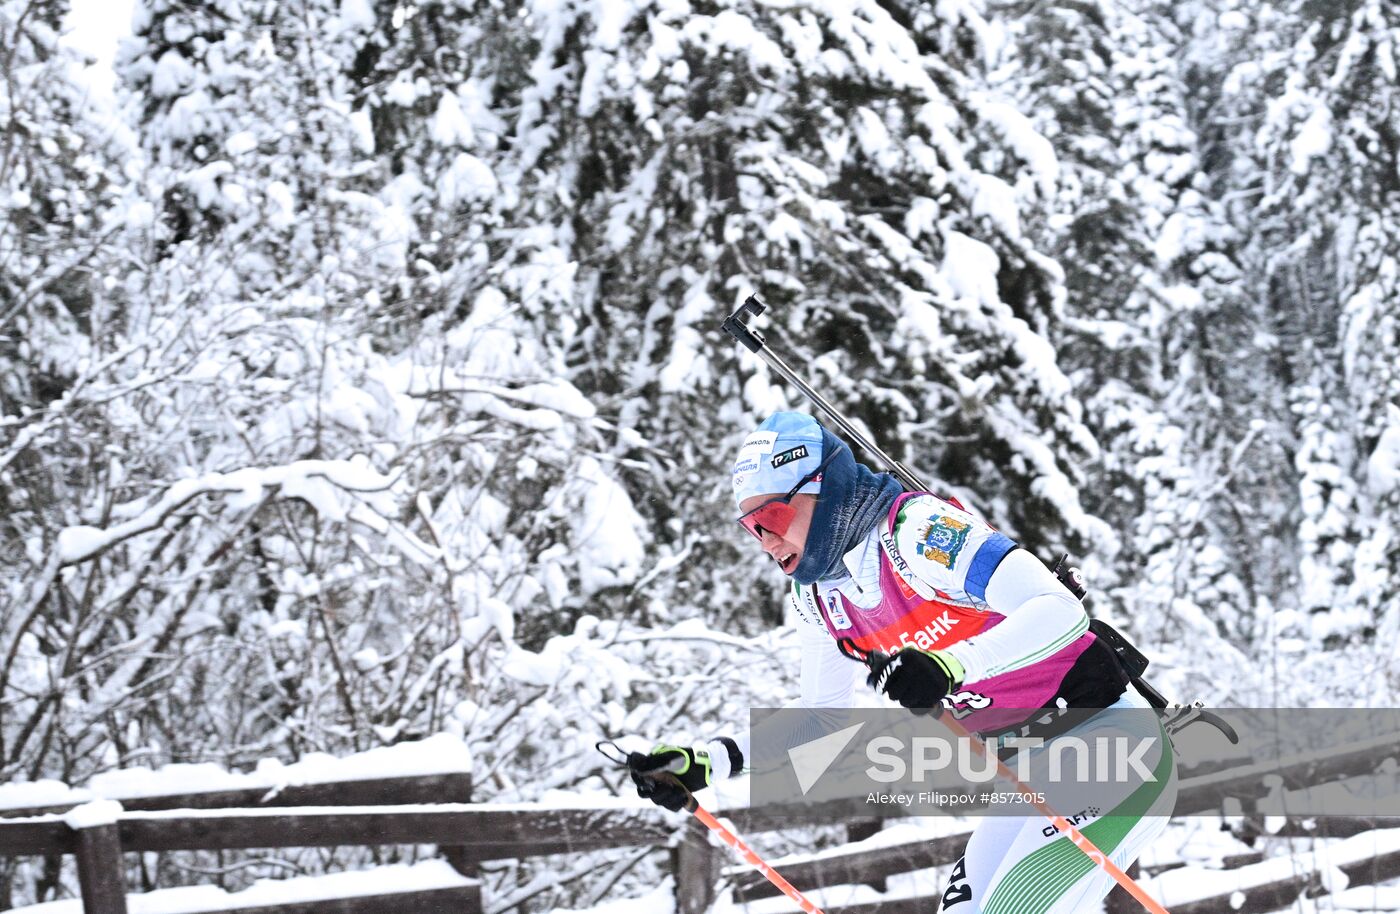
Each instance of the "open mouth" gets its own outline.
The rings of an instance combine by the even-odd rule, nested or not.
[[[779,565],[782,571],[787,574],[791,574],[798,562],[797,553],[793,552],[785,555],[777,559]]]

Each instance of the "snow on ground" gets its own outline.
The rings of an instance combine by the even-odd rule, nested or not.
[[[590,908],[582,909],[555,908],[550,914],[583,914],[584,910],[590,914],[675,914],[675,894],[673,881],[669,878],[662,880],[654,890],[640,897],[616,899],[602,902]]]
[[[837,856],[860,851],[899,846],[920,841],[931,841],[937,838],[970,832],[975,825],[973,821],[961,818],[935,816],[931,817],[913,817],[885,827],[865,839],[835,846],[809,853],[798,853],[768,859],[768,863],[776,867]]]
[[[1334,911],[1389,912],[1400,911],[1400,885],[1384,885],[1380,886],[1362,886],[1345,890],[1332,897],[1330,902]]]
[[[889,894],[881,893],[867,886],[852,886],[848,885],[804,891],[800,885],[799,890],[818,907],[824,909],[883,901],[892,898]],[[725,890],[711,909],[710,914],[781,914],[797,910],[796,903],[782,895],[745,902],[735,901],[731,890]]]
[[[892,875],[886,879],[886,891],[880,892],[866,885],[847,885],[809,890],[798,887],[809,900],[824,910],[842,907],[919,898],[939,895],[946,885],[952,865],[948,865]],[[731,891],[724,891],[711,910],[711,914],[784,914],[797,910],[796,903],[784,896],[777,896],[745,902],[735,901]]]
[[[1233,870],[1211,870],[1196,866],[1189,866],[1143,879],[1142,883],[1149,893],[1169,907],[1221,895],[1229,895],[1233,892],[1313,871],[1327,873],[1345,864],[1365,861],[1384,853],[1400,852],[1400,829],[1388,829],[1366,833],[1335,842],[1321,840],[1309,842],[1306,850],[1294,855],[1284,855]],[[1333,884],[1335,888],[1344,888],[1345,878],[1339,876],[1342,884]]]
[[[127,896],[128,914],[196,914],[200,912],[282,905],[339,898],[425,891],[471,885],[474,881],[462,876],[444,861],[430,860],[411,865],[386,865],[365,870],[314,877],[298,877],[276,880],[259,880],[247,889],[231,893],[214,886],[195,886],[165,889]],[[67,899],[13,909],[13,914],[83,914],[81,899]],[[653,906],[646,914],[658,914]]]
[[[1145,849],[1138,861],[1143,868],[1156,868],[1182,863],[1215,870],[1223,869],[1225,857],[1249,853],[1254,849],[1240,840],[1231,832],[1222,828],[1218,819],[1204,817],[1192,817],[1179,820],[1170,826],[1163,835]]]

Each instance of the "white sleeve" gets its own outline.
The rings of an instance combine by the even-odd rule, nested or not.
[[[855,673],[860,665],[842,654],[827,629],[814,587],[795,585],[789,591],[789,604],[795,615],[800,647],[800,707],[813,708],[849,708],[854,689]]]
[[[1004,556],[991,575],[985,589],[985,603],[1006,619],[987,632],[952,645],[944,651],[963,666],[963,682],[975,682],[1036,663],[1063,649],[1087,631],[1089,619],[1082,605],[1040,560],[1024,550],[1017,549]]]
[[[856,675],[862,669],[861,665],[844,656],[824,628],[800,623],[798,629],[801,648],[800,689],[802,708],[850,708]]]
[[[863,666],[842,655],[811,602],[810,588],[801,588],[801,592],[790,592],[791,605],[797,612],[796,628],[800,647],[800,699],[796,706],[811,709],[850,707],[857,675],[863,671]],[[791,748],[830,733],[830,721],[821,714],[810,716],[792,715],[769,719],[775,722],[779,721],[790,730],[774,738]],[[745,727],[734,738],[744,759],[751,760],[751,735]],[[721,779],[729,774],[727,759],[723,762],[714,762],[716,777]],[[718,743],[710,746],[712,759],[718,759]]]

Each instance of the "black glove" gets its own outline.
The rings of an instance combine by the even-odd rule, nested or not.
[[[956,684],[961,672],[960,665],[942,653],[926,651],[907,645],[896,654],[873,659],[867,684],[909,709],[923,712],[940,707],[942,700]]]
[[[674,812],[684,808],[690,800],[690,794],[712,784],[712,766],[709,754],[706,749],[659,745],[649,754],[633,752],[628,754],[627,764],[639,795]],[[743,764],[737,745],[730,738],[720,738],[728,751],[732,775],[737,775]]]

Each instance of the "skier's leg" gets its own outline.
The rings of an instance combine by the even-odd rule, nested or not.
[[[1077,882],[1060,894],[1053,905],[1046,909],[1047,914],[1080,914],[1084,911],[1094,909],[1094,905],[1106,897],[1115,885],[1114,881],[1101,867],[1095,866]],[[1125,872],[1142,851],[1161,835],[1169,821],[1168,816],[1148,816],[1140,819],[1130,827],[1117,848],[1109,854],[1110,859]]]
[[[1064,837],[1055,834],[1046,820],[1034,818],[1023,819],[991,818],[982,821],[971,837],[964,857],[955,865],[937,911],[952,914],[1083,914],[1108,894],[1115,881]],[[1110,844],[1108,832],[1124,830],[1116,847],[1107,853],[1114,863],[1125,870],[1164,829],[1169,819],[1165,815],[1136,818],[1105,815],[1087,827],[1107,822],[1091,840]]]
[[[977,914],[1080,914],[1105,896],[1115,883],[1112,878],[1064,835],[1059,834],[1048,821],[1027,819],[1007,850],[999,868],[984,887],[973,890],[980,903]],[[1131,795],[1103,815],[1091,809],[1074,816],[1075,827],[1121,869],[1126,870],[1148,844],[1164,831],[1175,802],[1176,786],[1173,758],[1169,747],[1153,763],[1156,780],[1142,784]]]
[[[996,873],[1002,868],[1008,851],[1015,843],[1026,822],[1020,818],[988,817],[979,823],[970,837],[963,857],[955,864],[937,911],[955,914],[980,914],[986,888],[990,885]]]
[[[1043,817],[993,817],[982,820],[970,838],[964,858],[955,866],[939,910],[960,914],[1080,914],[1105,896],[1115,883],[1112,878]],[[1155,778],[1138,786],[1128,797],[1104,802],[1114,807],[1102,813],[1094,808],[1066,814],[1074,825],[1124,871],[1165,828],[1176,798],[1175,766],[1170,746],[1154,717],[1119,719],[1086,727],[1077,733],[1088,735],[1104,732],[1117,734],[1122,724],[1139,735],[1157,734],[1160,738],[1155,756],[1145,759]],[[1137,707],[1136,695],[1114,707]]]

